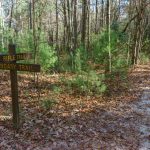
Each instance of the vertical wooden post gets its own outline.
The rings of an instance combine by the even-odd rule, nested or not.
[[[13,120],[13,125],[16,130],[20,129],[19,128],[19,110],[18,95],[18,88],[17,75],[17,71],[11,70],[10,71],[11,87],[12,100],[12,104]],[[16,54],[16,49],[15,45],[11,44],[9,44],[9,54]],[[16,63],[16,61],[13,61],[13,63]]]

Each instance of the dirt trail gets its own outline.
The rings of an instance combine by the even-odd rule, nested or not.
[[[102,103],[98,100],[90,106],[88,106],[88,111],[83,111],[84,108],[87,109],[87,105],[93,101],[86,101],[86,105],[82,104],[82,110],[77,109],[73,104],[71,108],[67,113],[65,106],[66,107],[70,106],[74,101],[77,102],[77,99],[72,99],[69,94],[67,99],[71,99],[71,103],[67,104],[68,101],[63,96],[61,104],[65,104],[63,106],[59,107],[59,111],[51,110],[50,115],[43,115],[37,108],[32,106],[23,108],[22,112],[26,116],[25,121],[22,125],[22,129],[15,136],[13,131],[8,124],[8,121],[1,124],[1,119],[0,122],[0,150],[150,150],[150,69],[149,65],[143,65],[141,66],[137,66],[130,76],[130,79],[133,83],[131,88],[127,94],[126,92],[124,97],[120,97],[118,101],[107,101]],[[5,104],[0,98],[0,109],[3,108],[3,112],[6,109],[8,104]],[[1,97],[6,96],[1,93]],[[57,115],[53,115],[53,113],[57,113]],[[139,97],[138,99],[132,97]],[[62,113],[60,110],[63,108]],[[6,99],[6,97],[1,99]]]
[[[128,107],[128,111],[132,112],[130,113],[131,117],[134,118],[132,123],[131,121],[130,123],[129,119],[126,123],[131,125],[132,124],[134,123],[135,128],[137,133],[136,132],[138,139],[139,137],[139,141],[137,149],[142,150],[150,150],[150,83],[150,69],[149,65],[144,65],[136,68],[134,72],[138,79],[135,88],[135,92],[139,91],[143,91],[140,93],[142,93],[139,99],[138,100],[133,102],[129,104],[123,105],[123,107]]]
[[[136,114],[138,114],[137,119],[135,121],[135,125],[137,128],[138,134],[140,139],[139,141],[139,145],[138,149],[141,150],[149,150],[150,148],[150,83],[150,69],[149,65],[144,65],[146,66],[142,66],[136,69],[137,73],[139,73],[139,78],[141,75],[141,81],[139,81],[140,84],[137,83],[138,86],[137,89],[142,90],[143,90],[142,94],[139,99],[139,100],[132,103],[129,106],[134,116],[136,117]]]
[[[138,126],[138,129],[141,136],[140,147],[141,150],[142,150],[146,149],[144,150],[150,149],[150,91],[149,87],[145,87],[145,89],[140,100],[137,102],[131,105],[132,108],[130,109],[133,109],[134,113],[135,113],[139,114],[138,113],[142,114],[143,117],[139,118],[141,119],[137,121],[136,126]]]

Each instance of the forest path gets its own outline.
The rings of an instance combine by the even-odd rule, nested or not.
[[[133,119],[136,121],[134,122],[138,132],[137,132],[139,136],[139,145],[138,149],[141,150],[150,150],[150,66],[148,65],[143,65],[138,67],[133,71],[137,73],[137,77],[141,77],[141,80],[138,81],[137,86],[138,86],[137,89],[139,90],[143,90],[142,94],[139,99],[139,100],[134,102],[129,105],[128,103],[127,106],[129,106],[129,109],[132,113],[132,117],[135,117],[136,119]],[[137,115],[137,118],[136,117]]]
[[[137,81],[135,88],[137,87],[137,89],[134,89],[136,93],[136,91],[143,91],[140,93],[142,93],[140,97],[137,101],[131,102],[133,103],[123,105],[123,107],[128,107],[130,112],[132,112],[130,115],[131,118],[134,118],[132,123],[131,123],[128,119],[127,124],[129,123],[130,124],[134,123],[136,130],[137,128],[137,133],[139,140],[139,144],[138,149],[141,150],[150,150],[150,66],[149,64],[147,65],[143,65],[139,66],[134,70],[133,74],[135,74],[136,78],[140,78]]]
[[[139,129],[139,133],[141,134],[140,149],[143,150],[150,149],[150,87],[145,87],[145,89],[142,95],[142,96],[139,101],[131,105],[132,109],[133,109],[134,113],[140,114],[143,116],[139,119],[141,120],[137,120],[136,125]]]
[[[129,76],[130,83],[128,91],[124,91],[118,96],[113,96],[109,101],[108,99],[102,100],[97,97],[84,97],[74,96],[69,94],[57,95],[57,98],[60,102],[57,107],[46,112],[41,109],[41,103],[35,103],[32,99],[28,99],[29,96],[24,95],[24,92],[20,94],[21,100],[21,116],[23,117],[22,126],[18,134],[14,134],[10,124],[11,120],[2,121],[1,118],[5,114],[10,114],[7,116],[11,116],[11,111],[6,111],[11,104],[10,98],[7,96],[10,95],[7,84],[9,76],[7,74],[3,75],[0,90],[5,92],[0,93],[0,146],[0,150],[149,150],[150,148],[150,69],[149,65],[143,65],[139,66],[136,66]],[[30,87],[34,86],[27,76],[27,78],[21,77],[21,81],[23,81],[21,89],[25,89],[29,92],[28,95],[32,95],[35,90]],[[47,85],[53,81],[49,81],[45,83]],[[41,80],[39,84],[43,84],[43,80]],[[29,86],[31,89],[28,91]]]

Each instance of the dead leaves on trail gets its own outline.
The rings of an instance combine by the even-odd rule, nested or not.
[[[59,80],[62,76],[67,78],[71,78],[72,74],[58,74],[50,76],[42,75],[39,76],[38,87],[34,81],[34,76],[30,74],[19,74],[18,80],[19,80],[20,115],[21,117],[21,128],[17,134],[14,133],[11,122],[11,104],[10,91],[9,72],[4,73],[0,72],[1,79],[0,86],[0,149],[4,150],[8,149],[13,150],[53,150],[78,150],[111,149],[121,149],[126,150],[130,149],[135,150],[139,149],[139,144],[142,137],[138,129],[139,121],[143,116],[132,109],[132,103],[136,102],[140,97],[144,87],[148,86],[149,80],[148,70],[150,69],[148,66],[137,66],[134,71],[130,73],[129,78],[131,83],[129,89],[123,92],[118,96],[117,94],[111,97],[91,96],[84,96],[76,94],[72,94],[63,90],[64,86]],[[6,120],[3,118],[6,117]]]

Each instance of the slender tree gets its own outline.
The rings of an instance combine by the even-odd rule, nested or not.
[[[85,42],[86,38],[86,33],[87,29],[86,31],[87,23],[87,0],[82,0],[82,22],[81,35],[81,41],[84,47],[85,47],[85,44],[86,40]]]

